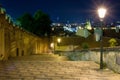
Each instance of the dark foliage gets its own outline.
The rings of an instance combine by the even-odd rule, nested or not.
[[[51,28],[50,24],[51,26],[51,21],[49,15],[46,14],[39,10],[33,15],[35,16],[33,16],[28,13],[23,14],[22,16],[17,19],[18,20],[16,21],[20,23],[20,27],[21,27],[26,30],[35,34],[39,36],[50,36],[51,32]]]

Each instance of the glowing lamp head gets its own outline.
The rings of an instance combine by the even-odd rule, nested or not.
[[[107,10],[104,8],[99,8],[98,11],[99,18],[102,19],[105,17]]]
[[[59,44],[61,41],[61,39],[59,38],[57,40]]]
[[[54,48],[54,43],[51,43],[50,46],[52,48]]]

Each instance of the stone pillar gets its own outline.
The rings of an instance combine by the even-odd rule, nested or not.
[[[35,47],[35,54],[38,54],[38,38],[35,43],[36,44]]]
[[[15,36],[15,32],[14,27],[12,31],[11,29],[10,36],[10,57],[15,57],[16,55],[16,47],[17,45]]]
[[[4,42],[5,52],[4,50],[5,54],[5,59],[7,59],[10,55],[10,42],[11,44],[10,39],[10,32],[8,28],[5,28],[4,31]]]
[[[0,60],[5,60],[6,59],[5,50],[5,41],[4,32],[4,28],[0,28]]]

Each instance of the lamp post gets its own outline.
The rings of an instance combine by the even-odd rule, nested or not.
[[[103,32],[100,37],[100,69],[103,69],[103,42],[102,44]],[[102,7],[98,9],[98,15],[100,19],[100,21],[101,23],[102,24],[103,20],[106,14],[106,11],[108,11],[104,8]],[[102,25],[101,24],[101,30],[102,29]]]

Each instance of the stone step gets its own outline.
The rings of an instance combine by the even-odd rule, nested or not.
[[[22,60],[27,61],[29,61],[27,60],[32,61],[67,61],[68,59],[68,58],[64,56],[60,56],[55,54],[38,54],[40,55],[36,55],[22,56],[18,57],[10,58],[11,60],[15,60],[24,61]]]
[[[70,60],[65,56],[60,56],[59,58],[61,59],[59,60],[68,61]]]

